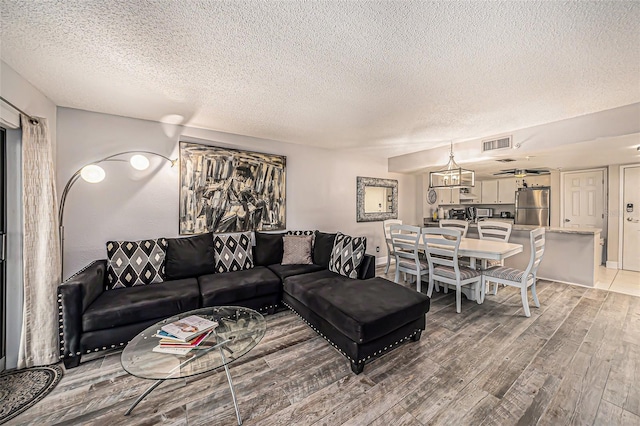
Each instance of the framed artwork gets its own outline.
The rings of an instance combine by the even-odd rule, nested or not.
[[[179,234],[186,235],[213,232],[219,233],[228,232],[282,230],[286,228],[286,156],[281,156],[205,145],[187,142],[180,142],[180,167]]]

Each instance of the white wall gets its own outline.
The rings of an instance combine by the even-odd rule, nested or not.
[[[399,183],[399,218],[406,223],[418,223],[416,200],[416,176],[387,173],[387,160],[360,156],[356,153],[347,153],[201,129],[173,126],[155,122],[72,109],[58,108],[58,187],[59,195],[70,176],[83,165],[111,154],[127,150],[150,150],[174,158],[178,157],[178,144],[181,140],[257,151],[287,156],[287,229],[319,229],[325,231],[339,231],[353,235],[364,235],[368,238],[367,253],[375,254],[375,247],[380,246],[379,258],[386,256],[381,222],[356,223],[356,176],[397,179]],[[107,177],[103,182],[93,185],[80,180],[70,192],[65,209],[65,248],[64,275],[68,276],[93,260],[106,257],[105,242],[112,239],[138,239],[164,236],[173,237],[178,236],[178,170],[170,168],[166,161],[152,159],[152,167],[146,172],[137,172],[123,163],[105,163]]]
[[[17,364],[18,349],[22,325],[23,287],[23,278],[22,274],[23,262],[22,242],[23,238],[22,224],[21,163],[21,130],[9,130],[7,134],[7,204],[8,208],[7,217],[7,351],[6,368],[15,368]],[[56,105],[6,64],[0,60],[0,92],[3,97],[24,111],[31,115],[47,119],[51,141],[54,147],[53,151],[55,154],[56,130]]]

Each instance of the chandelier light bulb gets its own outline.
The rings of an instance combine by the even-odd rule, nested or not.
[[[145,170],[149,167],[150,163],[147,157],[143,156],[145,155],[136,154],[131,157],[130,162],[131,165],[134,169],[139,170]]]
[[[81,177],[86,181],[90,183],[98,183],[105,179],[106,174],[104,170],[99,166],[94,164],[90,164],[82,168],[81,173]]]

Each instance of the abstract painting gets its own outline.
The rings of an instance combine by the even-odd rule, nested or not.
[[[221,233],[228,232],[282,230],[286,228],[286,200],[285,196],[286,182],[286,157],[185,142],[180,142],[180,181],[179,232],[183,235],[211,232]]]

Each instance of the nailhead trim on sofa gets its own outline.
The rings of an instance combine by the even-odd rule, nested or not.
[[[415,331],[411,334],[399,340],[394,343],[387,346],[371,355],[359,360],[354,360],[337,346],[330,340],[321,332],[315,328],[315,326],[311,324],[294,309],[285,302],[283,301],[282,303],[300,318],[319,335],[323,338],[329,343],[339,352],[350,361],[359,364],[363,363],[370,359],[372,356],[376,356],[385,352],[404,342],[417,334],[418,330]]]
[[[69,358],[82,355],[82,352],[78,352],[65,355],[64,339],[60,341],[60,355],[59,359]],[[108,349],[105,345],[101,348],[96,348],[92,350],[87,350],[86,353],[96,352],[104,350],[116,348],[118,346],[123,346],[129,343],[129,341],[125,342],[122,342],[117,345],[111,345]],[[62,312],[62,300],[60,292],[58,295],[59,317],[60,329],[63,329]],[[258,311],[262,311],[266,312],[272,309],[276,309],[279,307],[279,303],[274,305],[272,305],[260,308]],[[60,333],[60,336],[63,336],[63,333]]]

